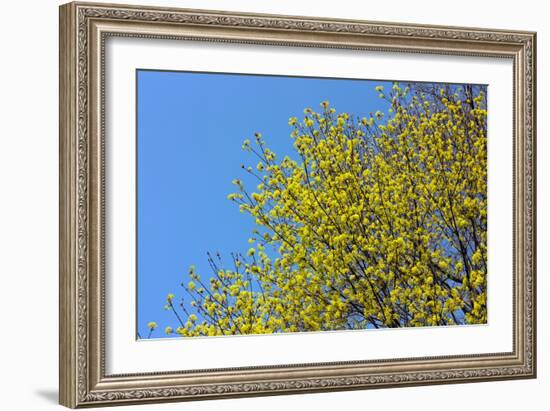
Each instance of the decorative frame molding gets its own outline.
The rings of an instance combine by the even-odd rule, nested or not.
[[[279,394],[523,378],[534,378],[536,374],[536,174],[536,33],[509,31],[266,15],[84,3],[68,3],[60,7],[60,403],[71,408],[158,401],[207,399],[270,394]],[[131,375],[105,375],[104,358],[104,131],[104,44],[108,36],[185,39],[270,45],[321,47],[460,55],[495,56],[514,60],[514,195],[515,277],[514,352],[476,355],[245,368]]]

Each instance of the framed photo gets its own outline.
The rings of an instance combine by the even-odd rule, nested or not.
[[[70,2],[60,7],[60,403],[70,407],[292,393],[529,378],[536,376],[535,215],[535,117],[536,33],[494,30]]]

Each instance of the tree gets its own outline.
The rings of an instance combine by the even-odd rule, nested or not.
[[[483,86],[466,86],[395,83],[387,93],[380,85],[375,89],[388,106],[387,114],[379,111],[359,120],[349,113],[339,113],[326,102],[322,102],[320,113],[306,108],[303,120],[289,119],[297,160],[286,157],[279,160],[257,132],[253,143],[246,139],[242,148],[257,158],[256,168],[242,167],[259,182],[253,192],[239,180],[233,180],[237,191],[227,197],[256,222],[249,252],[232,254],[231,268],[226,267],[220,255],[207,255],[213,275],[206,283],[192,266],[189,272],[191,282],[182,285],[186,296],[177,307],[173,302],[174,294],[168,295],[166,308],[173,311],[179,324],[175,332],[183,336],[237,334],[485,323],[487,319],[486,298],[487,254],[487,114]]]

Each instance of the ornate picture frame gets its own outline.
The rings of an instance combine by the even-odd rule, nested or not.
[[[528,378],[536,377],[536,34],[528,32],[297,17],[72,2],[60,8],[60,403],[71,408],[150,402],[179,401],[261,395],[282,394]],[[513,342],[511,351],[442,356],[310,363],[165,372],[148,372],[129,374],[106,374],[106,330],[105,297],[106,293],[105,208],[109,206],[105,200],[105,112],[106,84],[105,80],[106,40],[114,37],[248,44],[263,46],[293,46],[435,55],[494,57],[510,60],[513,65],[513,160],[513,262]]]

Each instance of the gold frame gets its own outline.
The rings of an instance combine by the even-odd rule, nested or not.
[[[60,404],[70,407],[77,407],[180,400],[193,400],[258,395],[280,394],[523,378],[534,378],[536,374],[535,284],[536,256],[535,234],[536,224],[535,170],[536,33],[509,31],[266,15],[84,3],[70,3],[60,7]],[[250,43],[254,44],[319,47],[501,57],[513,60],[514,68],[514,328],[512,352],[476,355],[313,364],[129,375],[105,375],[104,358],[104,133],[103,126],[104,104],[104,43],[108,36],[122,36]]]

